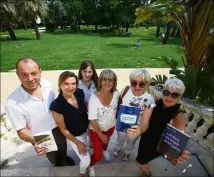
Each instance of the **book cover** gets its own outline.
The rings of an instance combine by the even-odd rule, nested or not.
[[[57,151],[58,150],[55,140],[51,131],[46,131],[48,132],[44,132],[37,134],[35,134],[33,135],[36,142],[39,147],[46,147],[48,150],[48,152],[55,151]]]
[[[177,158],[182,152],[185,148],[189,139],[189,136],[176,128],[169,124],[167,124],[167,126],[164,131],[157,147],[157,151],[159,152],[174,165],[176,165],[177,161],[176,160]]]
[[[141,110],[142,109],[138,107],[128,106],[120,105],[118,114],[117,118],[117,122],[116,129],[118,131],[127,132],[127,128],[128,129],[132,127],[130,126],[137,125],[139,118]]]

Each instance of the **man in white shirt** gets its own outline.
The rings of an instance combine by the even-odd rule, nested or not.
[[[36,61],[29,57],[27,58],[23,58],[18,61],[16,65],[17,75],[19,77],[21,84],[15,91],[10,94],[6,102],[5,106],[5,110],[12,124],[18,135],[23,141],[31,143],[34,147],[35,151],[39,155],[47,154],[46,155],[49,161],[57,166],[74,165],[73,159],[67,156],[67,144],[66,139],[61,133],[55,122],[49,109],[50,104],[51,104],[55,97],[55,94],[53,90],[49,81],[41,81],[41,71],[40,67]],[[39,148],[33,136],[33,134],[41,133],[47,131],[52,131],[55,140],[58,147],[58,151],[47,152],[47,149],[43,147]]]

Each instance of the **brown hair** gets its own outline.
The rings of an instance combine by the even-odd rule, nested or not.
[[[97,73],[95,69],[95,67],[92,61],[88,60],[84,60],[81,64],[79,69],[78,76],[78,80],[82,80],[83,79],[81,71],[87,69],[85,68],[90,67],[93,72],[92,78],[90,79],[92,79],[94,83],[96,88],[98,87],[98,77]]]
[[[114,71],[110,70],[111,69],[108,69],[104,70],[101,72],[99,77],[97,90],[100,91],[101,89],[101,82],[105,79],[110,79],[114,81],[114,84],[112,89],[111,92],[113,92],[117,90],[116,88],[117,86],[117,77]]]
[[[58,88],[59,92],[61,92],[61,88],[60,87],[63,82],[68,78],[73,77],[75,78],[77,87],[78,87],[78,80],[76,75],[75,74],[75,73],[68,71],[64,71],[64,72],[60,74],[58,81]]]

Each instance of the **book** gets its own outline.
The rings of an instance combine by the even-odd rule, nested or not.
[[[164,131],[157,147],[157,151],[159,152],[168,160],[174,165],[176,165],[178,156],[180,155],[185,148],[189,139],[189,135],[188,135],[176,128],[169,124],[167,124],[167,126]]]
[[[39,147],[46,147],[48,150],[48,152],[55,151],[57,151],[58,150],[55,140],[53,136],[52,131],[46,131],[48,132],[44,132],[36,134],[33,135],[36,142]]]
[[[140,115],[141,109],[142,108],[130,106],[120,105],[118,113],[117,118],[116,130],[118,131],[127,132],[128,129],[132,127],[130,126],[137,125]]]

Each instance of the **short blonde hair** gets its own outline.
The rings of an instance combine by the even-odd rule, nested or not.
[[[100,91],[101,89],[101,82],[105,79],[113,80],[114,84],[113,82],[113,87],[111,91],[112,92],[116,91],[117,89],[116,90],[117,84],[117,77],[114,71],[113,71],[109,69],[104,69],[106,70],[103,70],[100,74],[98,81],[98,86],[97,90]]]
[[[183,82],[183,81],[180,80],[180,79],[173,77],[170,78],[165,81],[163,89],[166,90],[169,88],[173,88],[178,90],[181,95],[183,95],[183,94],[185,90],[185,86]]]
[[[136,69],[134,70],[130,73],[129,78],[130,81],[138,77],[142,77],[146,83],[150,83],[151,81],[151,77],[149,73],[146,69]]]

